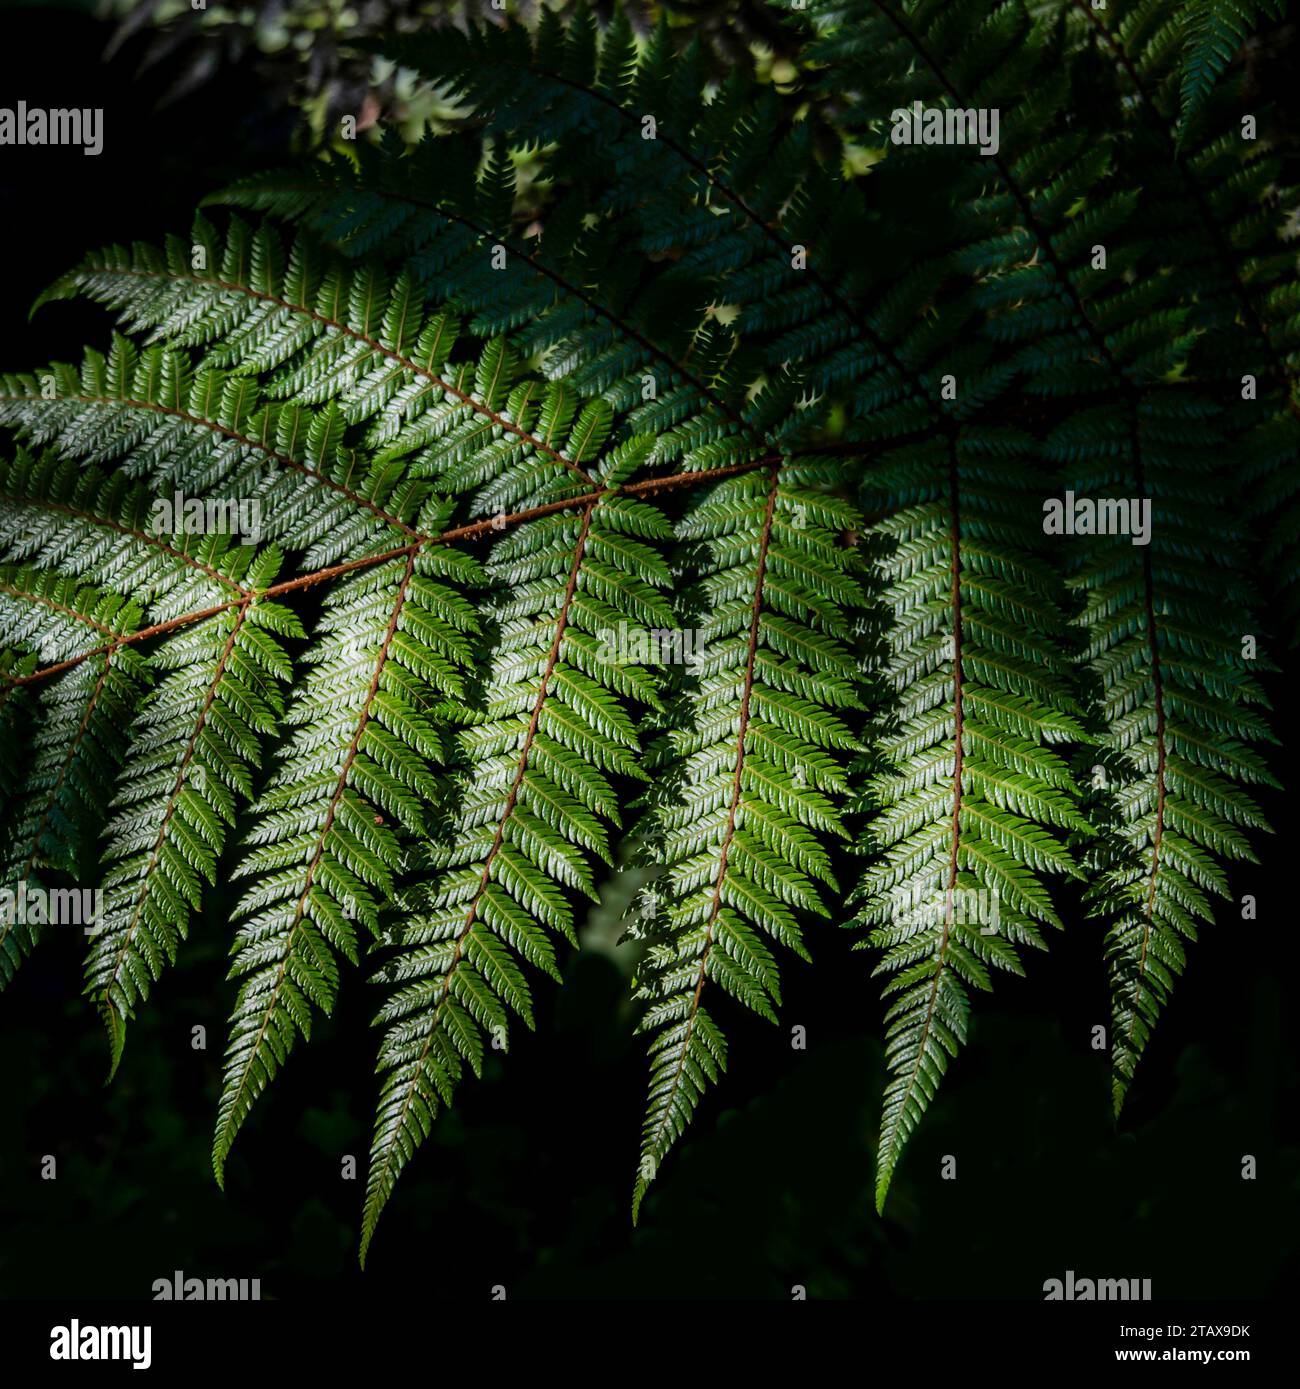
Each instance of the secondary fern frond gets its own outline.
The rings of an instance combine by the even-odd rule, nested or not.
[[[293,402],[267,401],[254,376],[230,372],[202,361],[196,370],[185,353],[154,346],[139,352],[129,340],[117,335],[107,356],[89,351],[80,370],[57,364],[36,375],[6,377],[0,385],[0,419],[32,444],[49,445],[63,457],[113,465],[161,490],[182,487],[188,497],[241,497],[256,503],[264,519],[257,539],[306,548],[305,567],[322,567],[382,536],[397,545],[420,534],[416,528],[429,487],[402,480],[392,467],[380,467],[343,444],[346,422],[335,401],[318,410]]]
[[[719,384],[688,363],[708,299],[708,285],[688,267],[667,263],[648,275],[645,263],[627,255],[623,224],[613,215],[592,221],[585,200],[571,191],[546,209],[526,240],[514,230],[507,214],[515,199],[513,167],[496,148],[485,161],[479,141],[430,137],[411,150],[394,138],[359,150],[356,163],[338,158],[312,168],[252,176],[212,200],[303,220],[329,244],[354,257],[377,253],[409,265],[426,293],[459,309],[473,333],[484,338],[509,331],[521,352],[545,356],[549,375],[561,375],[576,390],[604,395],[616,408],[629,409],[654,393],[656,415],[668,421],[690,417],[706,405],[736,424],[736,403],[721,398]],[[681,310],[696,305],[696,319]]]
[[[275,686],[289,677],[289,663],[276,634],[304,635],[293,613],[255,595],[273,579],[280,560],[272,549],[260,557],[220,535],[197,537],[167,532],[146,515],[151,496],[119,475],[106,479],[94,469],[81,473],[56,459],[21,456],[0,475],[6,506],[3,534],[10,550],[152,601],[149,614],[162,626],[182,612],[212,615],[166,637],[150,661],[152,671],[170,672],[135,716],[121,777],[129,784],[112,800],[103,911],[87,963],[87,990],[96,996],[113,1041],[113,1067],[120,1060],[124,1023],[175,950],[191,911],[198,908],[201,878],[211,880],[237,800],[251,793],[250,770],[260,761],[261,747],[252,730],[273,733],[281,699]],[[63,678],[74,685],[94,675],[85,725],[76,737],[88,735],[92,715],[123,711],[129,687],[140,678],[139,657],[121,643],[139,627],[140,608],[112,595],[91,610],[69,580],[46,577],[29,595],[16,577],[9,591],[39,606],[53,604],[99,636],[104,654]],[[81,631],[45,656],[55,662],[87,651],[87,637]],[[129,615],[129,626],[106,622],[97,609]]]
[[[284,1063],[298,1032],[309,1036],[311,1009],[331,1012],[339,981],[334,949],[358,964],[354,920],[377,932],[379,901],[391,895],[401,847],[395,829],[418,835],[439,792],[429,764],[443,760],[442,738],[425,711],[431,699],[461,698],[478,617],[459,589],[475,577],[476,562],[450,548],[415,549],[348,579],[330,592],[306,673],[285,718],[297,731],[286,747],[281,764],[254,808],[254,824],[239,876],[256,878],[235,909],[244,920],[237,935],[232,976],[242,980],[232,1019],[214,1149],[214,1165],[220,1181],[231,1144],[254,1102]]]
[[[1162,0],[1146,0],[1122,7],[1114,28],[1130,68],[1156,91],[1165,107],[1176,116],[1176,134],[1180,145],[1196,130],[1218,84],[1249,38],[1269,20],[1279,22],[1286,16],[1286,0],[1185,0],[1185,4]]]
[[[199,908],[203,881],[211,882],[239,801],[252,798],[252,774],[262,760],[259,734],[274,735],[283,707],[281,688],[291,670],[280,635],[305,636],[296,615],[278,603],[250,598],[166,636],[151,657],[152,667],[164,675],[132,725],[121,781],[106,829],[105,915],[87,961],[86,991],[95,997],[110,1034],[113,1070],[120,1061],[127,1022],[186,936],[190,914]],[[243,552],[252,588],[267,587],[280,562],[273,550],[255,559]]]
[[[1081,620],[1089,634],[1087,658],[1100,687],[1102,779],[1111,774],[1114,821],[1096,863],[1100,875],[1089,893],[1093,911],[1109,924],[1106,940],[1112,998],[1113,1100],[1119,1111],[1155,1020],[1185,962],[1184,941],[1195,941],[1198,923],[1212,920],[1211,896],[1229,896],[1223,860],[1256,859],[1247,832],[1268,829],[1261,810],[1245,786],[1276,784],[1251,743],[1273,739],[1259,710],[1268,707],[1253,671],[1272,669],[1250,614],[1253,595],[1241,572],[1241,540],[1227,520],[1228,508],[1216,477],[1220,449],[1209,412],[1188,398],[1146,403],[1137,411],[1145,485],[1151,494],[1147,541],[1139,545],[1126,536],[1078,536],[1075,585],[1088,596]],[[1052,451],[1071,460],[1067,475],[1080,496],[1106,495],[1127,484],[1127,462],[1115,462],[1113,446],[1081,422],[1058,432]]]
[[[1182,109],[1179,124],[1180,138],[1195,123],[1216,83],[1265,16],[1277,22],[1285,16],[1286,0],[1191,0],[1183,13],[1184,45],[1181,76]]]
[[[50,451],[37,457],[21,449],[11,463],[0,463],[0,542],[14,559],[58,569],[84,580],[128,594],[145,605],[151,620],[160,622],[226,601],[250,597],[250,590],[236,577],[246,566],[226,534],[185,533],[184,519],[171,504],[160,509],[153,491],[118,472],[107,474]]]
[[[568,889],[596,897],[590,854],[609,863],[608,831],[621,823],[611,779],[641,778],[638,735],[630,704],[659,704],[655,680],[624,662],[620,635],[630,628],[669,628],[673,613],[657,591],[669,585],[669,573],[654,547],[669,531],[654,507],[614,494],[577,512],[528,522],[495,548],[486,572],[497,593],[486,614],[500,633],[476,709],[463,708],[462,768],[455,777],[452,813],[419,861],[433,876],[411,897],[416,915],[399,931],[398,952],[381,970],[378,978],[401,986],[378,1017],[387,1026],[378,1061],[384,1079],[373,1147],[362,1237],[363,1258],[394,1183],[467,1066],[481,1075],[486,1037],[496,1051],[507,1046],[508,1010],[532,1024],[529,987],[518,963],[523,960],[559,978],[547,930],[576,943]],[[637,465],[652,441],[636,438],[608,460],[610,476]]]
[[[816,488],[825,469],[787,464],[717,484],[689,509],[677,533],[700,548],[691,684],[656,762],[666,773],[652,799],[651,850],[664,871],[653,890],[665,903],[636,933],[650,940],[637,991],[648,1005],[639,1029],[652,1037],[650,1098],[633,1201],[634,1217],[667,1152],[686,1129],[704,1089],[726,1066],[726,1039],[701,999],[708,981],[772,1022],[781,997],[769,940],[807,958],[799,918],[830,915],[821,889],[836,887],[829,856],[817,835],[844,835],[838,803],[846,790],[841,755],[859,745],[844,712],[859,708],[855,664],[842,639],[847,611],[863,603],[853,550],[841,541],[860,524],[852,508]]]
[[[85,842],[93,837],[120,754],[115,737],[132,714],[148,677],[141,661],[133,650],[110,650],[76,666],[36,690],[35,707],[24,715],[36,728],[30,739],[31,759],[11,781],[6,844],[0,883],[13,896],[0,914],[0,989],[6,985],[48,921],[46,909],[30,912],[19,901],[31,887],[55,886],[57,873],[76,875],[85,861]],[[42,655],[54,661],[86,645],[88,632],[110,639],[138,628],[140,606],[98,589],[25,567],[0,566],[0,643],[19,641],[36,614],[41,614]],[[98,927],[79,911],[76,924],[92,932]],[[14,674],[31,675],[34,659],[19,665]],[[11,686],[6,691],[5,710],[16,709]],[[49,620],[50,612],[62,619],[63,634]]]
[[[873,928],[865,944],[883,952],[875,973],[887,975],[889,1079],[880,1136],[875,1198],[881,1209],[901,1152],[968,1031],[969,988],[990,989],[992,968],[1023,973],[1016,947],[1043,945],[1040,925],[1061,926],[1042,875],[1079,873],[1060,835],[1087,831],[1071,771],[1055,747],[1085,738],[1068,678],[1062,586],[1039,557],[1023,504],[1029,441],[1010,432],[975,431],[888,463],[870,488],[892,513],[871,528],[882,551],[880,601],[892,620],[881,677],[894,698],[875,750],[881,764],[864,792],[873,862],[857,889],[858,922]]]
[[[908,11],[880,0],[862,0],[918,59],[914,73],[944,102],[988,101],[1006,79],[1023,82],[1031,95],[1020,106],[1020,141],[1024,142],[1032,112],[1036,143],[1008,147],[1005,138],[990,157],[1015,229],[1014,239],[1033,252],[1026,263],[1023,249],[1015,270],[1015,298],[1007,296],[1005,278],[988,273],[998,262],[972,264],[984,276],[977,295],[989,310],[988,331],[1008,341],[1031,340],[1016,360],[1031,394],[1072,404],[1072,418],[1054,433],[1053,455],[1068,471],[1081,461],[1125,459],[1122,469],[1104,472],[1108,490],[1133,499],[1132,506],[1163,504],[1179,513],[1201,502],[1206,491],[1170,466],[1172,441],[1198,448],[1210,408],[1184,396],[1175,383],[1196,345],[1195,300],[1179,277],[1153,273],[1137,279],[1124,272],[1145,259],[1163,264],[1148,220],[1134,219],[1135,194],[1106,195],[1111,181],[1105,146],[1085,145],[1066,129],[1054,140],[1044,116],[1057,109],[1060,100],[1045,89],[1041,61],[1052,45],[1031,43],[1031,18],[1015,6],[1005,6],[994,20],[1034,61],[1039,76],[1031,83],[1023,72],[979,82],[951,14],[923,4]],[[1158,705],[1161,691],[1159,640],[1152,634],[1133,678],[1149,680]],[[1086,242],[1104,226],[1127,229],[1121,255],[1104,246],[1085,263]],[[1138,1028],[1124,1027],[1126,1042],[1114,1038],[1117,1071],[1132,1074],[1128,1045],[1138,1037]],[[1144,603],[1150,615],[1178,597],[1163,594],[1147,574]],[[856,36],[841,35],[849,50],[838,57],[855,71],[865,60]],[[1090,183],[1097,186],[1096,211],[1071,219],[1063,214],[1080,206]],[[1089,406],[1089,399],[1109,396],[1105,405]]]
[[[387,460],[438,440],[467,459],[518,449],[544,475],[558,467],[589,483],[582,466],[501,413],[512,383],[511,355],[499,341],[487,349],[476,366],[446,369],[459,329],[450,315],[423,316],[409,275],[391,279],[371,264],[355,268],[327,255],[305,234],[297,235],[287,253],[274,226],[254,229],[232,218],[223,244],[212,224],[198,218],[189,245],[172,236],[161,251],[149,246],[111,247],[92,256],[43,295],[43,301],[81,293],[114,308],[130,331],[151,330],[152,337],[179,346],[211,346],[209,357],[215,366],[237,365],[240,372],[270,373],[268,393],[310,404],[333,400],[349,424],[367,423],[365,442]],[[195,262],[213,271],[200,274]]]
[[[1220,93],[1191,121],[1195,134],[1184,139],[1188,122],[1179,122],[1175,84],[1165,76],[1168,54],[1153,35],[1175,33],[1187,17],[1170,13],[1162,27],[1153,23],[1164,7],[1152,4],[1145,22],[1129,12],[1113,27],[1081,0],[1074,0],[1075,10],[1087,20],[1086,33],[1117,68],[1117,89],[1137,95],[1136,111],[1117,101],[1114,121],[1125,128],[1129,158],[1151,168],[1140,204],[1141,235],[1160,251],[1145,273],[1158,275],[1175,287],[1190,309],[1187,321],[1197,332],[1187,370],[1239,404],[1219,425],[1238,461],[1252,527],[1265,535],[1266,573],[1285,606],[1293,633],[1300,629],[1300,568],[1293,561],[1300,527],[1300,487],[1293,461],[1300,453],[1300,303],[1295,288],[1294,224],[1300,191],[1286,184],[1282,154],[1264,130],[1247,131],[1246,123],[1268,123],[1268,113],[1256,107],[1245,117],[1233,92]],[[1171,263],[1164,249],[1173,243],[1181,252]]]
[[[773,370],[796,360],[811,386],[820,390],[848,379],[862,382],[855,420],[872,412],[871,437],[912,431],[932,421],[934,392],[927,392],[905,346],[893,342],[924,295],[865,313],[860,302],[886,296],[895,278],[886,263],[862,254],[866,220],[860,194],[814,155],[808,126],[795,120],[795,109],[738,67],[712,101],[706,100],[698,49],[675,55],[666,23],[640,48],[618,20],[599,40],[581,20],[565,29],[557,18],[545,18],[533,38],[511,24],[460,35],[450,31],[391,42],[384,51],[453,88],[491,135],[512,145],[549,148],[547,170],[564,190],[553,211],[559,238],[579,207],[609,206],[596,234],[601,245],[614,245],[626,264],[634,252],[642,274],[672,246],[682,250],[669,279],[654,278],[655,290],[669,296],[692,290],[696,306],[738,314],[739,346]],[[647,186],[661,190],[654,200],[640,195]]]

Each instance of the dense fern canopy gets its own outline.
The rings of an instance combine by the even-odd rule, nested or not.
[[[229,1028],[212,1155],[217,1180],[256,1103],[360,973],[374,988],[378,1093],[360,1246],[363,1259],[395,1184],[464,1078],[507,1047],[610,874],[635,863],[650,877],[626,936],[650,1078],[639,1158],[628,1145],[633,1216],[727,1062],[730,1017],[780,1018],[782,961],[815,958],[822,932],[850,927],[884,998],[860,1025],[884,1030],[887,1064],[875,1184],[878,1204],[999,970],[1023,974],[1061,926],[1063,894],[1083,893],[1108,965],[1115,1112],[1194,940],[1267,830],[1255,788],[1274,785],[1264,684],[1297,625],[1300,427],[1296,198],[1264,110],[1246,110],[1230,61],[1266,5],[810,0],[773,12],[801,66],[782,86],[741,64],[718,81],[703,46],[664,23],[649,35],[577,12],[363,44],[432,83],[462,117],[414,146],[390,134],[217,191],[186,233],[93,251],[41,298],[86,297],[112,316],[98,350],[0,380],[0,421],[14,438],[0,469],[0,667],[5,885],[102,889],[83,976],[119,1067],[133,1019],[178,957],[214,881],[238,883],[230,941]],[[9,982],[51,923],[13,910],[0,921],[0,986]],[[996,113],[991,139],[926,143],[918,112]]]

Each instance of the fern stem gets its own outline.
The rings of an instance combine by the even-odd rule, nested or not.
[[[276,584],[255,594],[230,600],[149,626],[73,657],[18,677],[0,676],[7,687],[32,684],[73,667],[94,656],[160,635],[235,607],[252,599],[274,598],[420,549],[423,545],[477,538],[543,516],[594,504],[612,491],[603,487],[584,494],[551,502],[498,518],[471,523],[434,536],[418,535],[410,544],[329,567]],[[626,494],[641,495],[685,485],[704,485],[719,479],[771,466],[774,460],[770,457],[706,471],[679,473],[667,477],[626,484],[617,490]],[[60,606],[51,600],[1,585],[0,590],[53,607]],[[113,629],[93,623],[101,631],[108,635]],[[74,617],[83,616],[65,609]]]
[[[20,677],[7,677],[9,685],[18,686],[32,684],[72,668],[91,658],[172,630],[242,605],[246,599],[232,599],[204,609],[195,611],[116,638],[111,642],[79,654],[64,661],[42,668]],[[0,589],[36,601],[42,601],[34,595],[23,594],[11,589]],[[100,628],[106,632],[112,629]]]

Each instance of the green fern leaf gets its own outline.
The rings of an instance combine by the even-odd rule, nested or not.
[[[1043,945],[1039,926],[1061,924],[1041,875],[1079,875],[1060,832],[1088,833],[1071,771],[1055,748],[1086,737],[1069,681],[1062,585],[1038,558],[1020,500],[1031,476],[1016,465],[1031,449],[1027,439],[976,431],[898,458],[872,485],[892,513],[871,528],[885,582],[878,598],[892,621],[879,674],[893,695],[875,752],[882,761],[864,793],[873,863],[857,888],[858,922],[872,928],[867,944],[883,952],[876,973],[886,974],[888,1080],[880,1136],[875,1199],[882,1209],[900,1155],[968,1032],[970,988],[989,989],[991,968],[1023,973],[1017,947]]]
[[[807,958],[800,917],[829,915],[823,889],[836,887],[828,855],[812,831],[844,835],[837,804],[846,789],[840,757],[859,743],[844,714],[860,707],[853,661],[841,638],[845,609],[863,603],[853,550],[842,545],[838,524],[858,525],[852,509],[836,506],[816,488],[826,468],[787,464],[716,484],[687,511],[678,535],[704,551],[699,563],[694,681],[681,700],[677,726],[662,745],[656,762],[666,770],[652,798],[651,853],[662,868],[650,917],[632,932],[650,943],[639,976],[638,994],[647,1004],[639,1029],[650,1035],[650,1096],[633,1199],[634,1218],[668,1151],[685,1130],[704,1091],[726,1066],[726,1039],[701,999],[708,982],[771,1022],[781,998],[770,941]]]

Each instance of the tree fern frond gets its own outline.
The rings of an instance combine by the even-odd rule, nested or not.
[[[893,694],[876,752],[883,762],[867,787],[869,849],[875,859],[857,888],[858,922],[873,928],[867,943],[883,952],[876,972],[888,975],[888,1082],[879,1145],[876,1198],[881,1209],[902,1151],[967,1033],[970,988],[989,989],[991,967],[1022,973],[1017,946],[1043,946],[1039,925],[1061,925],[1041,875],[1079,873],[1059,834],[1088,831],[1068,766],[1053,747],[1085,738],[1070,688],[1062,589],[1053,571],[1033,558],[1035,543],[1022,503],[1030,441],[1005,431],[999,438],[976,430],[896,458],[870,487],[891,512],[871,528],[882,555],[880,601],[893,620],[880,675]]]
[[[458,589],[476,575],[476,562],[452,549],[432,548],[408,553],[340,583],[329,595],[305,675],[284,718],[296,731],[254,811],[254,822],[239,876],[257,878],[236,907],[241,918],[231,975],[242,982],[232,1017],[213,1156],[219,1181],[234,1137],[291,1049],[297,1034],[309,1035],[311,1010],[331,1011],[339,982],[334,950],[359,963],[354,920],[377,932],[379,900],[390,896],[400,857],[400,833],[419,834],[439,793],[429,764],[443,760],[442,738],[426,710],[431,698],[461,699],[478,617]]]
[[[1278,0],[1193,0],[1186,8],[1183,24],[1185,32],[1181,88],[1182,108],[1178,130],[1181,138],[1200,114],[1214,85],[1264,15],[1280,21],[1285,12],[1285,4]]]
[[[1177,114],[1176,134],[1180,145],[1197,126],[1216,87],[1250,35],[1258,30],[1266,18],[1281,22],[1286,12],[1285,0],[1193,0],[1178,4],[1164,2],[1126,7],[1119,17],[1116,36],[1125,49],[1130,65],[1151,83],[1168,89],[1168,104]]]
[[[428,484],[412,483],[362,458],[343,442],[346,422],[334,401],[319,409],[267,400],[254,377],[223,370],[204,362],[196,370],[184,353],[153,346],[140,351],[119,335],[107,357],[89,351],[80,370],[56,364],[38,375],[5,377],[0,388],[0,419],[33,444],[50,444],[64,459],[115,465],[161,490],[184,486],[185,495],[240,497],[256,502],[265,521],[257,538],[307,550],[304,566],[323,567],[381,535],[398,544],[415,537],[429,496]]]
[[[601,231],[626,261],[630,249],[646,264],[671,245],[685,250],[672,275],[696,286],[697,303],[739,307],[740,344],[758,344],[771,370],[795,360],[816,390],[847,377],[863,380],[862,397],[875,405],[874,436],[906,433],[932,422],[934,397],[893,337],[914,305],[899,306],[891,318],[862,311],[859,302],[871,290],[884,295],[894,276],[861,252],[864,220],[860,194],[812,156],[807,129],[794,119],[796,109],[737,69],[711,104],[703,100],[697,54],[674,55],[667,26],[662,26],[633,61],[617,25],[608,30],[597,53],[612,52],[617,70],[629,63],[623,83],[606,81],[608,66],[568,59],[591,37],[577,20],[566,30],[558,19],[541,26],[535,39],[510,25],[461,35],[448,31],[395,40],[382,47],[389,56],[453,86],[491,135],[509,142],[556,148],[549,163],[570,190],[554,211],[562,227],[566,208],[605,204],[614,209]],[[640,191],[660,187],[663,196],[647,201]],[[647,428],[653,412],[646,411],[633,425]]]
[[[549,375],[560,375],[578,391],[604,395],[616,408],[627,409],[644,399],[648,381],[664,417],[681,419],[705,405],[737,423],[736,402],[728,401],[686,361],[700,324],[681,312],[694,299],[703,316],[709,286],[688,269],[669,266],[649,280],[637,259],[628,256],[618,223],[611,218],[588,227],[583,201],[571,194],[545,211],[540,237],[521,238],[507,219],[503,225],[490,207],[486,179],[474,177],[481,155],[477,142],[430,137],[411,150],[394,138],[359,149],[356,163],[338,158],[310,168],[252,176],[211,200],[305,221],[325,241],[350,255],[384,254],[408,262],[427,292],[466,315],[468,329],[482,338],[509,331],[522,352],[545,355]],[[498,169],[513,197],[514,180],[507,161],[487,164]]]
[[[367,423],[366,441],[390,454],[410,452],[434,439],[472,460],[518,450],[550,485],[557,470],[589,484],[590,476],[549,442],[502,413],[519,368],[516,357],[500,340],[489,345],[476,367],[446,368],[459,328],[448,314],[424,320],[409,276],[390,279],[371,264],[355,268],[326,254],[305,234],[297,235],[287,253],[275,228],[267,224],[255,230],[232,218],[223,243],[212,224],[198,218],[189,245],[172,236],[162,251],[147,246],[111,247],[93,255],[44,294],[40,302],[82,293],[113,308],[130,331],[152,330],[152,337],[179,346],[208,346],[212,363],[271,374],[267,390],[307,404],[332,398],[349,424]],[[214,270],[203,274],[192,267],[196,259]]]
[[[130,595],[144,604],[151,619],[159,622],[226,600],[248,597],[250,591],[240,582],[252,556],[224,534],[185,534],[183,519],[157,512],[155,494],[118,473],[109,475],[48,452],[38,458],[20,449],[11,463],[0,463],[0,542],[15,560],[46,566]]]
[[[0,989],[7,984],[36,939],[48,913],[18,912],[16,899],[31,886],[55,886],[51,873],[77,876],[86,862],[85,841],[93,837],[120,754],[115,735],[131,716],[148,678],[143,663],[133,650],[113,650],[77,666],[36,690],[36,708],[25,715],[34,725],[30,761],[10,783],[7,794],[12,797],[0,885],[15,894],[15,902],[0,915]],[[60,644],[45,623],[44,655],[55,660],[86,640],[82,627],[103,638],[126,633],[139,626],[140,609],[115,595],[31,569],[6,565],[0,571],[0,641],[12,642],[15,632],[26,629],[31,615],[23,605],[57,612],[69,628]],[[16,673],[30,676],[35,663],[33,658],[17,666]],[[12,684],[6,688],[5,710],[15,709]],[[90,921],[78,921],[90,934],[95,928]]]
[[[884,987],[886,1082],[876,1174],[877,1209],[972,1020],[971,998],[1062,923],[1061,880],[1083,877],[1085,910],[1104,924],[1117,1111],[1198,929],[1267,831],[1260,789],[1276,785],[1263,672],[1280,621],[1300,610],[1300,306],[1293,241],[1299,202],[1273,110],[1243,113],[1233,55],[1281,0],[1038,4],[1001,0],[810,0],[777,18],[790,73],[755,51],[724,72],[669,18],[635,34],[623,4],[366,40],[363,48],[436,87],[436,130],[409,147],[394,130],[293,170],[258,175],[206,200],[249,211],[164,241],[94,252],[41,299],[81,296],[112,309],[120,327],[103,352],[0,379],[0,421],[25,445],[0,466],[0,887],[99,883],[106,897],[85,969],[119,1066],[126,1029],[219,883],[239,879],[230,966],[232,1007],[211,1160],[219,1183],[248,1116],[367,954],[380,985],[377,1108],[361,1229],[363,1262],[397,1182],[467,1071],[493,1073],[514,1016],[534,1025],[533,970],[560,979],[579,915],[616,861],[650,877],[629,933],[650,1076],[632,1215],[728,1062],[728,1002],[775,1023],[783,1006],[779,945],[805,958],[809,923],[853,915]],[[0,986],[44,932],[39,916],[0,918]],[[1258,628],[1245,538],[1277,595]],[[866,859],[857,888],[840,893],[842,850]],[[916,139],[922,114],[942,117],[941,140]],[[236,526],[212,508],[251,504]]]
[[[211,882],[239,801],[252,798],[252,773],[261,760],[260,734],[274,734],[284,705],[281,689],[291,667],[279,634],[304,636],[295,614],[277,603],[249,598],[164,637],[150,663],[163,676],[133,722],[120,787],[112,799],[105,858],[105,913],[86,963],[86,992],[95,998],[110,1034],[113,1071],[121,1059],[126,1023],[175,954],[192,912],[199,908],[203,882]],[[254,561],[247,575],[253,587],[266,587],[280,561],[272,549]]]
[[[378,1016],[386,1027],[378,1063],[384,1076],[372,1153],[362,1236],[362,1259],[397,1179],[466,1068],[482,1074],[485,1037],[496,1051],[507,1046],[508,1009],[532,1025],[530,994],[520,960],[558,977],[549,930],[576,943],[569,890],[596,897],[589,855],[609,861],[608,826],[621,823],[610,778],[641,778],[638,735],[629,704],[658,704],[656,682],[625,663],[620,635],[631,629],[672,627],[672,612],[660,594],[670,575],[654,547],[669,531],[658,511],[642,502],[630,507],[616,494],[571,513],[528,522],[495,548],[486,570],[497,592],[487,611],[501,635],[475,708],[464,708],[452,811],[419,861],[433,876],[412,896],[413,917],[399,930],[398,951],[377,977],[401,986]],[[631,462],[647,455],[650,439],[630,442]]]
[[[1090,636],[1086,655],[1100,687],[1101,745],[1119,782],[1107,795],[1115,816],[1094,863],[1099,875],[1089,894],[1093,912],[1108,922],[1106,945],[1112,996],[1113,1099],[1118,1114],[1151,1030],[1185,961],[1184,940],[1195,940],[1197,923],[1212,920],[1211,897],[1229,895],[1221,861],[1255,858],[1245,831],[1267,829],[1263,814],[1243,784],[1276,784],[1249,744],[1271,736],[1258,710],[1268,707],[1253,671],[1273,668],[1253,629],[1251,587],[1242,577],[1240,541],[1216,476],[1221,447],[1192,400],[1175,398],[1136,407],[1144,485],[1151,495],[1150,545],[1134,546],[1128,537],[1078,537],[1074,583],[1087,597],[1080,620]],[[1077,434],[1069,442],[1062,428],[1052,450],[1072,455],[1070,482],[1082,495],[1115,491],[1116,463],[1098,439],[1082,464]]]
[[[667,771],[652,797],[651,852],[663,866],[661,911],[634,932],[651,941],[638,979],[638,995],[648,1003],[639,1030],[650,1034],[650,1097],[633,1200],[634,1220],[664,1158],[688,1125],[704,1089],[726,1066],[726,1041],[701,998],[707,981],[772,1022],[780,996],[776,966],[767,942],[776,941],[807,959],[799,918],[829,915],[822,889],[836,887],[828,855],[812,831],[844,835],[837,803],[846,788],[840,757],[858,743],[844,712],[859,708],[856,667],[841,637],[845,612],[864,601],[851,549],[842,546],[839,523],[857,528],[853,511],[827,501],[817,487],[827,466],[785,464],[714,485],[687,511],[678,535],[704,551],[698,566],[695,678],[657,760]]]
[[[1236,102],[1217,98],[1192,120],[1185,106],[1180,118],[1175,83],[1162,79],[1161,58],[1148,52],[1148,26],[1124,16],[1115,31],[1082,0],[1073,3],[1119,74],[1120,85],[1139,97],[1136,116],[1117,104],[1116,117],[1126,123],[1130,159],[1149,168],[1140,212],[1151,237],[1162,249],[1175,237],[1181,252],[1174,263],[1156,262],[1152,271],[1174,281],[1191,310],[1188,322],[1199,330],[1189,367],[1197,377],[1221,384],[1224,398],[1239,401],[1233,417],[1219,422],[1239,458],[1250,524],[1266,535],[1266,572],[1286,607],[1293,640],[1300,631],[1300,573],[1293,559],[1300,520],[1300,497],[1293,461],[1300,452],[1300,304],[1295,291],[1295,255],[1289,244],[1300,190],[1286,186],[1280,152],[1268,138],[1244,139]],[[1200,22],[1169,14],[1167,27]],[[1195,7],[1202,19],[1211,6]]]

